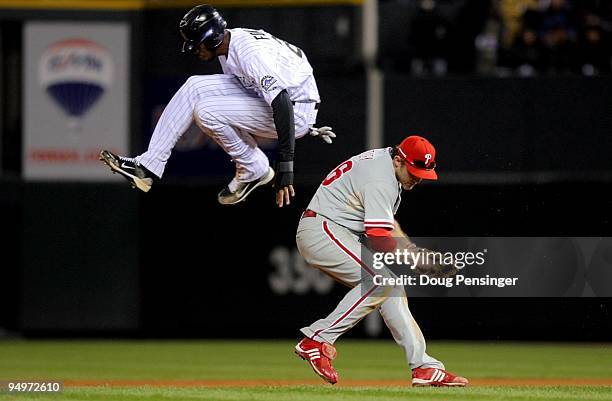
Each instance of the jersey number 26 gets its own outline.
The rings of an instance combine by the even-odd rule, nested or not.
[[[341,164],[335,169],[326,177],[322,183],[323,186],[327,186],[331,184],[338,179],[345,173],[351,170],[353,166],[353,161],[347,160]]]

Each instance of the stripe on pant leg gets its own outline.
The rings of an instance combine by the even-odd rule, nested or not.
[[[348,249],[331,231],[328,226],[327,221],[323,221],[323,230],[328,237],[345,253],[359,265],[371,275],[374,276],[374,274],[370,268],[366,264],[362,262],[360,258]],[[323,332],[332,328],[343,320],[373,292],[379,286],[375,285],[357,301],[339,318],[327,328],[316,331],[313,336],[314,337]]]
[[[313,337],[315,337],[321,333],[332,328],[347,317],[350,313],[370,295],[378,286],[374,286],[365,294],[349,308],[344,314],[328,327],[324,329],[320,329],[314,333]]]
[[[323,229],[326,234],[332,241],[337,246],[352,259],[372,276],[376,274],[364,263],[362,262],[360,258],[356,255],[335,236],[331,231],[328,226],[327,221],[323,221]]]

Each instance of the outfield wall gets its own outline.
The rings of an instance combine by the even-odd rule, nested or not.
[[[197,184],[163,184],[142,195],[121,185],[45,184],[4,183],[2,193],[14,195],[2,198],[2,221],[9,222],[11,234],[3,246],[2,314],[2,326],[29,335],[118,335],[154,337],[293,337],[300,326],[326,313],[347,290],[342,286],[327,281],[305,268],[294,248],[294,235],[300,211],[315,187],[299,185],[295,206],[276,211],[269,191],[255,192],[246,204],[227,209],[216,204],[217,187]],[[427,185],[406,196],[398,218],[406,230],[415,236],[600,236],[610,232],[610,221],[601,215],[608,201],[601,197],[598,184],[494,185]],[[591,297],[498,298],[468,297],[411,297],[415,315],[430,338],[478,338],[606,340],[610,329],[611,298]],[[377,319],[361,323],[354,336],[387,336]],[[553,270],[542,271],[553,281],[566,272]],[[541,285],[543,293],[550,290],[547,283],[534,281],[533,286]],[[568,203],[582,213],[566,213]]]

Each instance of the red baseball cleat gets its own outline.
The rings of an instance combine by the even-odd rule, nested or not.
[[[452,387],[463,387],[469,384],[467,379],[463,377],[455,375],[442,369],[432,368],[415,368],[412,372],[412,382],[413,386],[438,386],[443,387],[447,386]]]
[[[338,382],[338,374],[331,365],[331,361],[336,357],[337,353],[335,347],[328,343],[323,342],[323,343],[307,338],[303,338],[295,347],[295,353],[308,362],[316,374],[329,383],[334,384]]]

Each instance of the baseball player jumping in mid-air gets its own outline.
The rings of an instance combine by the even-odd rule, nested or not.
[[[236,166],[236,174],[227,187],[218,194],[218,201],[224,205],[234,204],[244,200],[254,189],[268,183],[275,177],[276,203],[280,208],[295,195],[293,185],[294,140],[310,133],[330,144],[335,136],[330,127],[314,128],[320,99],[312,68],[305,54],[301,49],[262,30],[240,28],[226,29],[226,20],[210,5],[200,5],[191,9],[180,21],[180,32],[184,40],[182,52],[196,55],[203,61],[219,60],[224,74],[191,76],[171,99],[162,114],[154,130],[146,152],[133,158],[116,155],[107,150],[101,152],[100,157],[113,171],[122,175],[135,187],[145,192],[149,191],[155,179],[161,178],[173,147],[193,121],[229,154]],[[268,158],[257,146],[254,137],[278,138],[278,148],[275,169],[271,168]]]
[[[296,239],[299,251],[309,264],[352,288],[329,315],[300,330],[305,337],[295,346],[295,353],[304,358],[318,375],[329,383],[335,384],[338,380],[338,374],[330,363],[337,356],[333,343],[374,309],[378,309],[396,341],[403,349],[412,372],[412,385],[417,386],[466,386],[469,380],[446,371],[443,364],[426,353],[425,339],[410,311],[403,285],[375,285],[376,280],[364,281],[364,277],[373,277],[376,272],[362,259],[362,249],[391,252],[397,249],[419,250],[402,231],[394,217],[400,203],[402,189],[410,190],[424,179],[437,180],[434,146],[428,140],[418,136],[408,136],[397,147],[370,150],[345,161],[327,176],[319,187],[299,223]],[[437,266],[418,266],[417,270],[435,275],[453,275],[457,270],[453,265]],[[389,277],[397,277],[387,270]],[[367,248],[361,248],[364,241]]]

